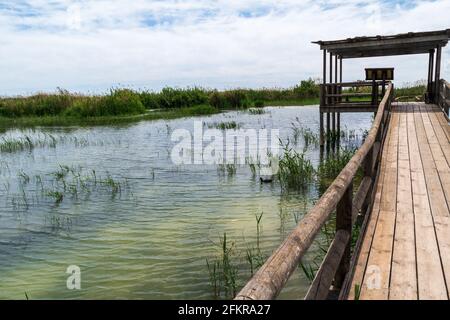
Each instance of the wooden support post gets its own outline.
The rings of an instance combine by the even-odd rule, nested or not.
[[[329,83],[331,84],[330,89],[331,89],[330,92],[332,94],[334,94],[333,85],[332,87],[333,81],[333,55],[330,51],[330,63],[329,70],[330,74],[329,75]],[[329,100],[331,100],[331,104],[334,105],[334,101],[335,99],[334,97]]]
[[[327,60],[326,62],[327,55],[327,51],[325,50],[323,50],[323,87],[321,91],[322,96],[321,99],[323,105],[326,105],[327,103],[327,99],[325,98],[326,92],[327,94],[326,85],[326,68]]]
[[[338,55],[335,55],[334,68],[334,79],[333,94],[338,94],[337,81],[338,83]],[[335,135],[336,131],[336,112],[333,112],[332,117],[332,128],[333,136]],[[334,102],[336,103],[334,104],[338,104],[339,100],[338,98],[335,98]],[[334,143],[334,138],[333,141]]]
[[[352,231],[352,224],[353,194],[353,180],[349,185],[340,201],[338,202],[336,210],[336,231],[343,230],[347,232],[351,235]],[[351,253],[351,241],[348,241],[348,243],[335,276],[334,287],[337,288],[341,288],[348,270],[349,272]]]
[[[338,55],[335,55],[335,83],[338,83],[338,57],[339,59]]]
[[[339,72],[339,83],[342,83],[343,81],[343,72],[342,74],[343,70],[342,64],[343,60],[341,55],[339,58],[340,63],[339,66],[340,71]],[[340,86],[339,89],[339,94],[342,94],[342,86]],[[339,102],[342,102],[342,98],[341,97]]]
[[[330,136],[330,114],[328,111],[326,114],[326,134],[327,144],[328,144]]]
[[[331,120],[331,131],[333,135],[335,134],[336,130],[336,112],[333,112]]]
[[[374,171],[375,169],[376,154],[374,154],[374,146],[372,146],[368,152],[366,156],[365,160],[363,164],[363,168],[364,176],[370,179],[369,181],[371,181],[369,190],[368,191],[362,206],[361,209],[361,213],[365,213],[366,212],[368,207],[372,201],[372,189],[375,183],[376,177],[376,175]],[[380,145],[379,143],[378,146]]]
[[[375,76],[376,77],[375,73],[373,73],[372,80],[372,96],[371,101],[372,99],[372,104],[373,106],[377,104],[376,102],[378,98],[378,96],[377,98],[376,87],[377,85]]]
[[[340,63],[339,66],[339,83],[342,83],[343,81],[343,68],[342,64],[343,60],[341,55],[339,58]],[[339,138],[340,140],[340,112],[338,112],[337,115],[337,129]],[[342,94],[342,86],[340,86],[339,89],[339,94]],[[342,98],[341,97],[339,102],[342,102]]]
[[[431,103],[433,100],[433,91],[432,87],[433,79],[434,59],[434,49],[429,51],[429,57],[428,73],[427,90],[427,103]]]
[[[338,79],[338,55],[335,55],[335,82],[334,80],[335,86],[334,93],[337,94],[339,93],[338,86],[337,87]],[[336,103],[340,102],[339,101],[339,99],[336,99]]]
[[[373,155],[373,146],[368,152],[365,159],[363,166],[364,176],[372,177],[372,179],[374,175],[373,172],[374,168],[373,163],[374,162]]]
[[[324,143],[324,131],[323,116],[323,112],[319,112],[320,116],[320,147],[323,147]]]
[[[337,133],[339,138],[338,141],[340,141],[340,112],[337,112]]]
[[[439,93],[440,75],[441,59],[442,49],[441,45],[438,45],[436,53],[436,63],[435,80],[434,99],[434,103],[438,104],[439,102]]]

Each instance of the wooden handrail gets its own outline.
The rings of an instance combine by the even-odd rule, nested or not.
[[[322,86],[330,86],[335,87],[333,86],[344,87],[370,87],[374,84],[373,83],[372,81],[359,81],[357,82],[349,82],[333,83],[319,84]],[[382,83],[382,81],[374,81],[378,84],[381,85]],[[391,83],[387,81],[386,84]]]
[[[440,82],[439,88],[439,92],[437,94],[437,103],[440,108],[441,108],[447,119],[448,120],[450,120],[449,118],[450,104],[450,83],[443,79]]]
[[[393,92],[393,85],[391,82],[379,106],[373,124],[365,141],[355,154],[311,210],[305,216],[277,249],[238,294],[235,299],[240,300],[266,300],[276,298],[293,272],[297,269],[301,259],[309,248],[322,227],[337,207],[337,232],[334,240],[321,267],[318,272],[309,293],[316,297],[326,297],[321,290],[328,290],[334,277],[338,285],[342,284],[344,274],[348,269],[350,257],[349,245],[353,216],[356,209],[354,205],[362,206],[373,187],[373,171],[379,158],[380,153],[386,132]],[[358,189],[356,202],[352,202],[353,180],[360,166],[363,166],[366,177],[371,177],[372,185],[369,189],[365,183]],[[362,187],[365,191],[360,191]]]

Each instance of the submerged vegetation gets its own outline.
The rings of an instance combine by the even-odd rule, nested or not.
[[[31,204],[38,204],[44,199],[52,202],[56,205],[60,204],[67,198],[75,200],[82,196],[86,198],[94,192],[109,194],[113,200],[124,191],[130,191],[129,182],[125,179],[115,178],[107,171],[104,176],[98,176],[95,170],[87,172],[81,167],[60,165],[59,169],[44,175],[40,174],[33,176],[29,175],[21,170],[18,175],[19,181],[19,194],[9,193],[9,188],[5,187],[12,204],[15,209],[23,209],[28,210]],[[32,184],[28,190],[26,186]],[[32,195],[27,193],[32,191]]]
[[[86,95],[73,93],[59,88],[56,93],[48,94],[42,93],[25,97],[5,97],[0,99],[0,125],[5,126],[15,125],[19,126],[93,124],[110,124],[131,122],[141,120],[147,120],[209,114],[231,109],[260,108],[267,104],[279,101],[290,101],[294,104],[309,104],[318,102],[319,87],[312,79],[303,81],[296,87],[285,89],[237,89],[221,91],[201,88],[164,88],[160,92],[146,91],[139,91],[128,89],[111,89],[107,94],[99,95]],[[251,111],[259,114],[264,111]]]

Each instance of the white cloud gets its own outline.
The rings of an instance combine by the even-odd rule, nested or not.
[[[388,34],[449,28],[450,0],[416,1],[405,6],[395,1],[355,0],[345,1],[254,1],[219,0],[153,1],[138,0],[134,1],[53,1],[29,0],[25,1],[3,1],[0,5],[0,29],[2,33],[0,40],[0,94],[15,94],[54,89],[58,86],[73,90],[89,91],[103,90],[119,84],[158,89],[166,85],[178,86],[197,85],[219,88],[241,86],[250,87],[273,86],[290,86],[302,79],[321,76],[321,55],[317,45],[311,44],[313,40],[329,40],[363,35]],[[396,77],[399,83],[426,78],[427,56],[406,56],[398,58],[345,61],[344,76],[348,81],[362,78],[364,66],[387,65],[396,67]],[[450,79],[449,49],[445,48],[443,60],[443,76]]]

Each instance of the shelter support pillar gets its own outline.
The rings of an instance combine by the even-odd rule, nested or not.
[[[322,95],[320,100],[321,102],[321,106],[326,104],[327,102],[325,97],[326,91],[326,86],[325,88],[326,82],[326,66],[327,62],[326,61],[327,55],[327,51],[323,49],[323,84],[322,89],[320,93]],[[324,147],[324,133],[323,116],[323,112],[320,111],[320,147]]]
[[[442,46],[440,45],[437,46],[436,55],[435,77],[434,90],[434,103],[438,104],[439,100],[439,95],[440,75],[441,60],[442,50]]]
[[[434,59],[434,54],[435,50],[433,49],[434,50],[430,50],[429,55],[428,74],[427,88],[426,101],[428,103],[432,103],[433,99],[433,79]]]

